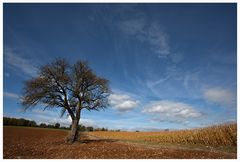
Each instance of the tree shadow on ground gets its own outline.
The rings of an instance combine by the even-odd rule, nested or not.
[[[83,144],[93,143],[99,143],[105,142],[109,143],[116,142],[119,140],[113,139],[79,139],[75,142],[80,143],[85,143]]]

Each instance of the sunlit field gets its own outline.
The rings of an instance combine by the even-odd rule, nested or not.
[[[227,124],[219,125],[203,128],[188,130],[169,131],[153,132],[90,132],[91,135],[93,135],[104,138],[115,139],[142,141],[148,142],[161,143],[183,144],[199,145],[212,146],[237,146],[237,125],[238,124],[235,123],[231,124]]]

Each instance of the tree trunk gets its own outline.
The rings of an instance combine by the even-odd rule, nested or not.
[[[78,136],[78,127],[79,119],[76,119],[72,120],[72,122],[71,131],[68,137],[67,138],[67,142],[71,144],[75,141],[77,140]]]

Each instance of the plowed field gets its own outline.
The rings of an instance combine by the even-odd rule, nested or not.
[[[87,133],[83,133],[78,141],[71,145],[65,143],[65,138],[69,132],[62,130],[57,130],[34,128],[12,127],[3,127],[3,158],[6,159],[149,159],[217,159],[233,159],[237,158],[236,153],[229,153],[221,151],[201,149],[186,149],[175,147],[166,148],[123,141],[110,139],[105,139],[98,137],[92,136]]]

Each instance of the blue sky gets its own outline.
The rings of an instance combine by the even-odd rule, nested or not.
[[[4,69],[3,78],[4,116],[32,119],[38,122],[54,123],[59,122],[63,125],[68,125],[71,121],[66,117],[61,118],[58,109],[49,109],[43,112],[40,106],[22,113],[19,97],[22,95],[23,82],[35,76],[38,68],[58,57],[66,58],[70,63],[74,63],[77,59],[87,60],[91,68],[100,76],[107,78],[110,82],[110,87],[113,93],[109,97],[110,106],[104,111],[96,112],[83,111],[80,123],[88,126],[105,127],[111,129],[134,130],[138,129],[144,131],[170,128],[171,129],[183,129],[204,126],[237,120],[236,96],[237,92],[237,8],[236,4],[207,4],[3,4],[3,30],[4,37],[3,52],[3,65]]]

